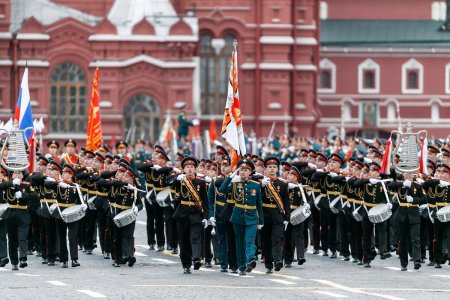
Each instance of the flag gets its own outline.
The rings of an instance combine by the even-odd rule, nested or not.
[[[158,139],[159,144],[161,144],[166,141],[170,141],[172,128],[172,123],[169,114],[167,114],[165,121],[161,130],[160,135]]]
[[[237,52],[236,48],[237,44],[235,40],[234,45],[235,47],[232,53],[232,55],[229,78],[228,92],[223,121],[221,133],[222,137],[226,140],[230,147],[229,152],[232,159],[232,167],[236,166],[239,159],[246,154],[246,149],[243,130],[238,89],[238,75]]]
[[[29,159],[30,163],[29,167],[29,171],[32,172],[34,171],[35,163],[35,136],[34,129],[30,130],[26,130],[28,128],[33,128],[33,120],[31,104],[29,91],[28,84],[28,68],[26,68],[23,75],[17,103],[15,108],[14,121],[18,123],[20,130],[25,130],[25,135],[29,145]]]
[[[215,123],[214,117],[210,119],[209,134],[210,142],[214,143],[215,140],[217,140],[217,135]]]
[[[392,141],[391,136],[388,141],[386,143],[385,152],[382,160],[380,174],[390,175],[391,162],[392,156]]]
[[[98,66],[94,75],[92,95],[91,99],[88,122],[86,144],[86,149],[93,151],[97,151],[99,144],[103,143],[102,142],[102,135],[101,120],[99,102],[99,87],[98,89],[99,81],[99,71]]]
[[[419,172],[425,175],[428,175],[427,163],[428,157],[428,141],[426,136],[423,141],[421,141],[420,153],[420,157]]]

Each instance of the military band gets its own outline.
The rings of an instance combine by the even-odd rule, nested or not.
[[[450,184],[449,150],[446,146],[428,145],[427,172],[405,172],[393,169],[389,176],[382,174],[383,151],[380,144],[370,145],[366,154],[356,151],[346,152],[329,149],[290,147],[289,151],[265,155],[251,154],[241,159],[234,169],[226,148],[219,145],[211,158],[197,158],[181,152],[171,157],[165,149],[157,144],[152,151],[144,150],[143,144],[132,153],[128,153],[128,144],[123,141],[117,143],[113,154],[107,145],[99,145],[98,152],[85,149],[77,153],[75,140],[66,140],[64,144],[64,153],[59,157],[59,141],[47,142],[49,153],[37,156],[36,169],[33,173],[9,171],[2,167],[0,171],[0,268],[11,264],[14,271],[28,266],[27,256],[34,252],[49,266],[76,267],[82,265],[82,253],[92,256],[98,238],[103,259],[111,259],[114,267],[135,265],[134,234],[137,214],[145,207],[147,220],[146,227],[149,250],[164,251],[180,256],[184,274],[189,274],[203,266],[210,268],[218,264],[221,272],[239,273],[242,277],[256,268],[259,254],[268,274],[286,268],[307,268],[307,249],[312,245],[312,253],[335,258],[342,256],[344,260],[369,268],[376,263],[376,258],[389,259],[394,251],[399,254],[401,270],[406,271],[411,257],[414,269],[419,269],[427,258],[429,267],[442,268],[448,259],[450,232],[449,192]],[[80,219],[68,221],[64,216],[78,206]],[[393,155],[393,159],[400,163],[401,157]],[[306,217],[297,223],[298,214]],[[374,209],[385,208],[377,215]]]

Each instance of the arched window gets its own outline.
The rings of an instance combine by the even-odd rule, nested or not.
[[[342,112],[342,116],[345,122],[346,121],[350,121],[352,117],[351,112],[351,103],[349,101],[345,101],[343,104]]]
[[[126,141],[133,144],[138,138],[148,141],[154,142],[159,138],[160,124],[160,109],[158,103],[150,96],[146,94],[139,94],[132,97],[125,106],[124,113],[124,136]]]
[[[358,65],[358,93],[379,93],[380,89],[380,67],[377,63],[370,59],[366,59],[365,61]]]
[[[387,106],[387,118],[388,122],[395,122],[397,118],[396,113],[396,103],[392,102],[389,102]]]
[[[402,65],[402,93],[407,94],[419,94],[423,92],[423,72],[424,74],[423,65],[415,59],[411,59]]]
[[[431,121],[434,123],[439,122],[440,116],[440,107],[439,102],[436,101],[432,103],[431,108]]]
[[[52,72],[50,80],[50,128],[52,133],[65,132],[78,133],[85,132],[87,123],[86,108],[86,75],[78,65],[71,63],[63,63],[56,67],[56,69]]]
[[[227,35],[222,39],[213,39],[210,35],[206,34],[200,37],[200,60],[201,72],[201,112],[206,115],[223,114],[227,96],[228,78],[231,59],[231,55],[233,50],[233,42],[235,37],[231,35]]]

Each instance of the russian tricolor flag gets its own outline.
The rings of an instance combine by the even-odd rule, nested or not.
[[[18,98],[15,110],[14,120],[18,122],[20,130],[25,130],[26,128],[33,127],[33,120],[29,89],[28,86],[28,68],[26,68],[24,72],[22,80]],[[35,146],[34,130],[26,130],[26,137],[28,141],[30,149],[30,154],[29,158],[30,160],[30,164],[29,171],[32,172],[34,171],[35,151]]]

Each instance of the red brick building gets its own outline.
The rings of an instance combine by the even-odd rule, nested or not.
[[[316,100],[317,74],[319,59],[319,2],[314,0],[217,0],[213,1],[203,0],[32,0],[0,0],[0,119],[4,121],[10,118],[16,101],[19,83],[25,66],[29,67],[29,84],[34,118],[44,117],[45,126],[44,139],[85,138],[86,117],[90,99],[92,78],[96,66],[100,67],[100,92],[103,132],[105,139],[127,137],[131,140],[141,137],[153,141],[157,138],[166,112],[176,115],[180,106],[186,103],[186,111],[193,117],[198,117],[203,127],[207,128],[212,117],[220,124],[226,98],[227,77],[233,39],[238,41],[239,78],[241,102],[245,131],[254,130],[257,135],[267,135],[273,122],[279,123],[275,131],[284,132],[284,122],[289,123],[291,132],[313,136],[318,119],[318,108]]]
[[[321,1],[321,42],[320,79],[317,102],[321,113],[320,120],[317,125],[318,132],[324,133],[330,126],[340,128],[343,120],[347,134],[355,134],[369,137],[388,134],[392,130],[398,128],[400,118],[404,125],[407,121],[411,121],[416,129],[427,129],[430,137],[448,137],[450,122],[450,30],[446,23],[448,19],[446,1],[418,0],[361,0],[355,1],[349,0],[331,1]]]

